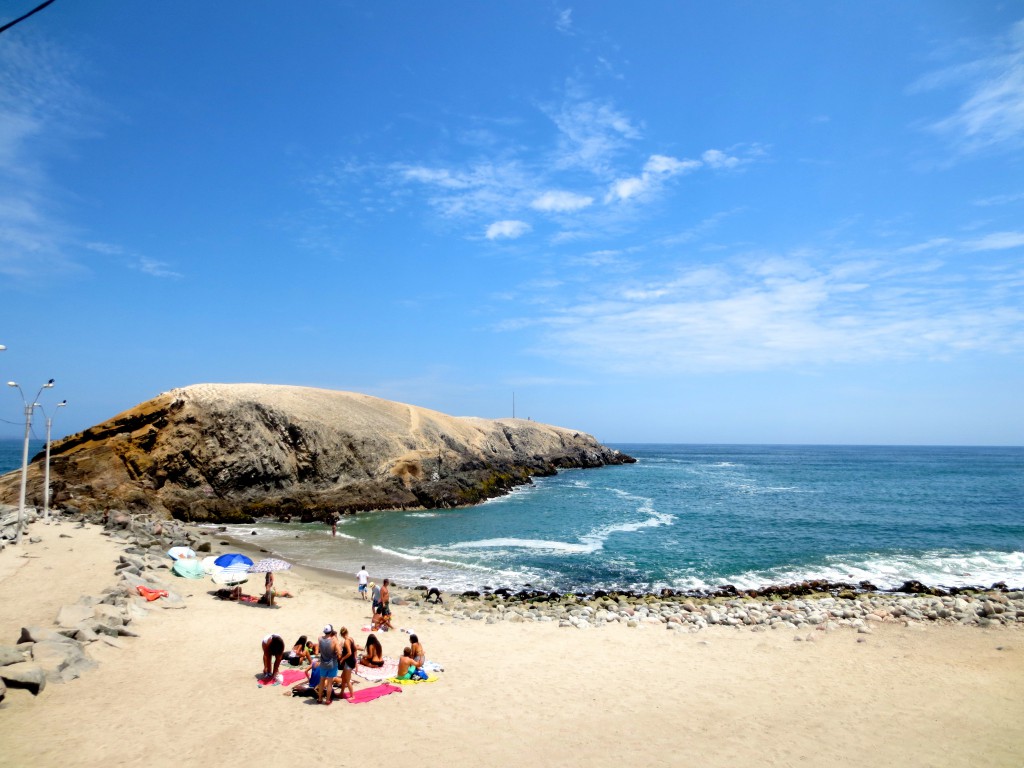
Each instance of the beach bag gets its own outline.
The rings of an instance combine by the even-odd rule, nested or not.
[[[413,674],[410,679],[419,680],[424,680],[428,679],[428,675],[422,668],[418,668]]]

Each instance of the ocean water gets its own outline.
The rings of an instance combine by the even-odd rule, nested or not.
[[[15,470],[20,470],[22,462],[24,443],[22,439],[0,439],[0,475]],[[45,441],[30,438],[28,458],[30,462],[39,452],[45,449]]]
[[[352,573],[365,563],[375,579],[390,577],[402,585],[433,584],[449,590],[527,586],[560,591],[606,589],[707,589],[727,584],[749,589],[815,578],[853,582],[868,580],[882,588],[893,588],[912,578],[933,586],[989,585],[998,581],[1024,587],[1024,448],[663,445],[614,445],[639,459],[637,464],[589,470],[570,470],[472,508],[415,512],[385,511],[343,518],[335,538],[326,525],[262,523],[232,527],[228,533],[295,562]]]
[[[569,470],[474,507],[452,510],[371,512],[343,518],[335,538],[324,524],[283,524],[267,522],[229,527],[228,534],[294,562],[353,574],[365,563],[375,579],[390,577],[402,585],[431,584],[452,590],[526,586],[563,591],[605,589],[707,589],[727,584],[749,589],[813,578],[858,582],[865,579],[885,589],[913,578],[932,586],[990,585],[1000,580],[1024,588],[1024,448],[664,445],[614,445],[639,459],[637,464],[586,470]],[[20,468],[22,441],[1,440],[0,473]],[[44,446],[33,440],[30,458]]]

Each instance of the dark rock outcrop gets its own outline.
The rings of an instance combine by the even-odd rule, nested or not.
[[[583,468],[634,462],[632,458],[602,445],[588,434],[525,420],[459,417],[359,394],[288,386],[244,384],[206,384],[172,390],[96,426],[54,443],[51,450],[52,504],[84,512],[110,509],[145,512],[192,521],[247,521],[264,515],[306,521],[371,509],[452,507],[476,503],[563,468]],[[41,504],[42,463],[37,456],[29,470],[29,504]],[[0,478],[0,501],[17,502],[18,472]]]

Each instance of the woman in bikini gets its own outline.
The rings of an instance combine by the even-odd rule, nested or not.
[[[341,681],[340,685],[342,698],[348,688],[350,700],[354,693],[354,688],[351,681],[352,673],[355,669],[356,663],[356,656],[357,646],[354,640],[348,634],[347,628],[342,627],[339,632],[341,639],[341,653],[340,657]]]
[[[414,660],[417,668],[422,669],[426,661],[425,651],[416,634],[410,634],[410,644],[411,656]]]
[[[382,645],[373,633],[367,636],[364,655],[358,660],[366,666],[379,668],[383,667],[384,663]]]
[[[310,646],[306,635],[301,635],[295,643],[292,649],[285,654],[285,660],[292,666],[299,666],[305,663],[310,663]]]

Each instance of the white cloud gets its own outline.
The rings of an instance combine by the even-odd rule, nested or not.
[[[145,257],[141,257],[136,265],[137,269],[145,274],[155,277],[162,278],[181,278],[181,274],[170,269],[166,263],[158,260]]]
[[[563,33],[567,33],[571,31],[572,27],[572,9],[565,9],[560,11],[556,20],[555,25],[557,30]]]
[[[1002,250],[1024,246],[1024,233],[1020,232],[995,232],[978,239],[966,242],[964,245],[967,250],[974,251]]]
[[[428,196],[427,202],[448,218],[477,217],[491,217],[523,207],[528,199],[536,195],[537,181],[532,174],[518,163],[509,161],[501,163],[479,162],[462,169],[432,168],[421,166],[394,166],[401,179],[422,184],[433,190]]]
[[[739,165],[742,161],[738,158],[716,149],[709,149],[702,154],[702,160],[708,167],[716,169],[721,168],[733,168]]]
[[[649,180],[642,177],[631,177],[613,182],[605,199],[605,202],[611,202],[615,200],[625,200],[642,194],[649,186]]]
[[[974,61],[927,75],[912,86],[911,91],[931,90],[966,81],[968,89],[967,97],[953,114],[932,123],[930,128],[952,138],[961,152],[973,152],[987,148],[1002,147],[1017,148],[1024,144],[1024,20],[1015,23],[1005,37],[985,47],[993,52]]]
[[[559,130],[559,145],[555,158],[555,165],[560,169],[580,168],[598,176],[606,176],[612,173],[614,157],[624,149],[628,142],[640,138],[640,129],[625,115],[606,102],[582,98],[575,88],[571,88],[566,100],[557,108],[548,108],[547,114]]]
[[[977,206],[983,207],[1003,205],[1012,203],[1024,200],[1024,192],[1018,193],[997,195],[977,200],[973,203]]]
[[[57,213],[54,203],[62,194],[53,184],[47,171],[47,161],[60,150],[67,139],[75,137],[87,120],[82,110],[83,96],[72,80],[73,65],[59,49],[36,43],[25,43],[16,35],[0,44],[0,117],[0,273],[20,279],[38,279],[53,273],[80,269],[66,252],[73,235]]]
[[[536,210],[547,212],[568,212],[577,211],[589,206],[594,202],[592,197],[566,191],[554,190],[545,192],[531,202],[530,206]]]
[[[534,319],[543,331],[540,352],[561,359],[572,359],[589,367],[640,375],[780,369],[916,359],[948,359],[963,352],[979,350],[1019,354],[1024,348],[1024,283],[1019,266],[947,274],[941,264],[907,265],[900,255],[875,254],[873,259],[843,261],[825,256],[817,264],[802,258],[763,257],[730,264],[686,267],[665,278],[616,285],[596,295],[591,292],[555,303],[561,309]]]
[[[663,155],[651,155],[646,162],[640,176],[617,179],[611,183],[609,190],[605,197],[605,203],[622,201],[641,196],[657,188],[666,180],[678,175],[690,172],[702,166],[702,162],[694,160],[683,160]]]
[[[504,220],[492,223],[488,227],[485,235],[488,240],[505,239],[516,239],[528,233],[531,229],[530,225],[525,222],[517,220]]]

